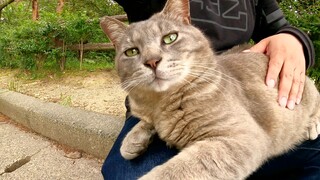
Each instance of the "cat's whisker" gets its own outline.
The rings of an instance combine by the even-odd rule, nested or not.
[[[212,79],[207,77],[201,76],[199,77],[197,73],[192,73],[194,74],[190,73],[190,75],[194,75],[193,76],[203,80],[208,83],[211,84],[218,86],[221,86],[223,88],[225,89],[223,90],[228,90],[226,88],[222,86],[221,85],[218,80],[219,79]]]
[[[243,83],[239,82],[239,81],[224,74],[220,72],[219,73],[221,74],[216,74],[219,72],[213,71],[214,72],[207,71],[203,72],[202,70],[198,70],[192,69],[193,73],[198,73],[199,78],[205,77],[206,73],[208,75],[212,75],[218,77],[219,77],[219,79],[223,80],[230,83],[231,84],[237,87],[240,87],[240,89],[243,85]]]
[[[197,91],[195,92],[201,93],[201,89],[197,86],[192,87]],[[196,84],[192,82],[185,79],[182,79],[186,82],[190,85]]]
[[[227,98],[223,92],[220,88],[223,88],[226,92],[227,90],[227,89],[219,83],[215,82],[213,79],[202,77],[200,77],[200,78],[209,84],[211,84],[215,85],[218,91],[226,98]],[[190,73],[191,76],[197,77],[199,78],[198,74],[194,74]]]
[[[190,81],[184,78],[185,79],[181,79],[184,81],[177,82],[180,84],[184,86],[184,85],[189,84],[187,85],[191,85],[194,83]],[[168,94],[164,95],[164,96],[160,101],[160,103],[166,102],[167,100],[171,98],[172,95],[171,94]],[[196,86],[194,87],[197,92],[201,93],[200,89]]]
[[[144,81],[144,78],[142,77],[134,77],[136,78],[131,78],[127,79],[121,83],[122,88],[126,91],[129,92],[140,84]]]
[[[197,67],[205,69],[210,71],[217,72],[225,76],[226,77],[231,79],[232,80],[236,81],[240,83],[243,83],[238,80],[224,73],[223,73],[220,71],[216,69],[208,67],[208,65],[207,67],[208,63],[204,63],[203,66],[199,66],[199,65],[193,67]],[[195,64],[190,64],[193,65],[197,65]]]

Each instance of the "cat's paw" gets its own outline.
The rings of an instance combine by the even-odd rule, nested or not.
[[[128,160],[136,158],[138,156],[144,152],[152,141],[152,137],[154,136],[155,132],[156,131],[152,128],[147,128],[138,124],[127,134],[127,135],[124,139],[121,146],[120,151],[122,157]]]

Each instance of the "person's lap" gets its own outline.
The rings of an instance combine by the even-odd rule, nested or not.
[[[165,142],[161,141],[157,136],[149,146],[148,150],[142,155],[130,161],[123,159],[119,151],[122,141],[126,134],[139,120],[133,117],[128,118],[125,123],[125,124],[121,132],[104,163],[102,167],[102,173],[105,179],[111,179],[109,180],[117,179],[121,180],[130,179],[136,179],[149,171],[154,167],[163,163],[178,153],[177,149],[171,149],[166,146]],[[296,149],[269,161],[250,177],[248,179],[289,179],[306,179],[304,180],[320,179],[320,137],[313,141],[307,141],[297,147]]]

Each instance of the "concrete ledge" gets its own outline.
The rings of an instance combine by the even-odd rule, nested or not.
[[[99,158],[105,158],[112,146],[119,132],[123,125],[124,121],[119,117],[92,112],[70,107],[63,106],[53,103],[44,102],[38,99],[18,93],[6,90],[0,89],[0,112],[13,120],[38,133],[44,136],[69,146],[83,151]]]

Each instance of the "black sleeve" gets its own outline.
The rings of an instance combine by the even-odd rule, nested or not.
[[[145,20],[152,16],[154,13],[159,12],[162,10],[166,2],[166,0],[115,0],[119,5],[123,7],[124,10],[127,14],[129,23],[134,22]]]
[[[285,18],[283,13],[280,9],[276,1],[274,0],[259,0],[256,9],[256,23],[255,28],[252,39],[256,42],[260,41],[262,39],[275,34],[282,33],[287,33],[291,34],[297,38],[302,43],[305,57],[306,59],[306,68],[313,66],[315,62],[315,52],[314,47],[310,39],[307,34],[297,28],[293,27],[289,24]]]

